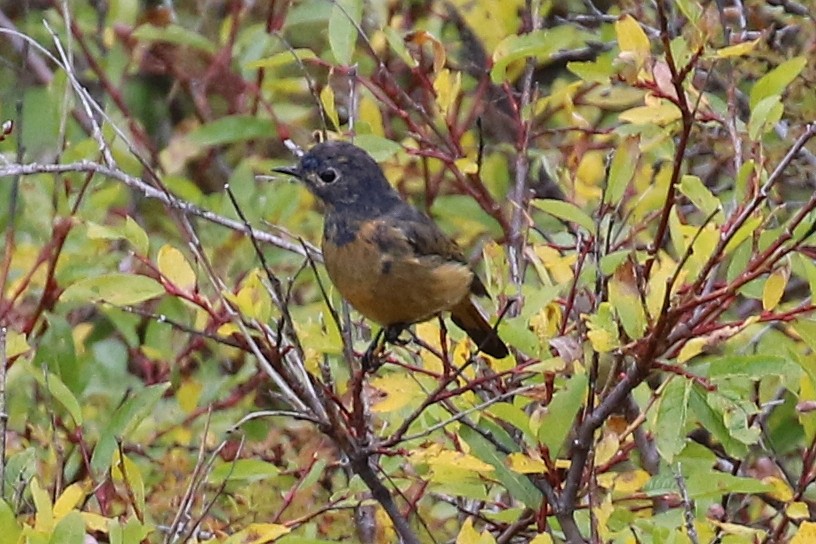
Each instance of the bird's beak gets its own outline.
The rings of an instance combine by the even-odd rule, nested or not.
[[[299,179],[302,178],[302,174],[298,166],[288,166],[272,168],[273,172],[285,174]]]

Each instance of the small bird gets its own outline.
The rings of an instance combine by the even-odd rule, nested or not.
[[[322,247],[324,260],[330,279],[343,297],[361,314],[384,327],[369,349],[370,354],[383,331],[387,341],[394,343],[406,327],[449,311],[454,323],[467,333],[481,350],[499,359],[508,355],[507,348],[474,302],[472,296],[488,296],[485,286],[469,266],[457,244],[443,233],[429,217],[404,201],[387,180],[378,164],[362,149],[347,142],[329,141],[317,145],[303,155],[296,166],[272,169],[299,178],[326,207]]]

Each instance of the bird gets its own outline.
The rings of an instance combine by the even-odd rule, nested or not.
[[[369,358],[382,333],[388,342],[396,344],[402,331],[411,325],[429,320],[450,311],[452,321],[474,341],[478,349],[496,358],[507,357],[508,349],[475,302],[474,296],[489,296],[483,283],[466,261],[460,247],[438,227],[431,218],[404,200],[388,181],[379,165],[367,152],[354,144],[342,141],[327,141],[318,144],[302,155],[297,165],[273,168],[275,172],[292,176],[302,181],[313,195],[324,204],[324,226],[322,244],[323,259],[330,279],[338,291],[360,314],[382,326],[365,355]]]

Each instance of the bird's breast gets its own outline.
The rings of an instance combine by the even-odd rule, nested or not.
[[[426,320],[441,312],[449,310],[468,296],[473,274],[467,265],[436,255],[416,255],[400,231],[376,219],[355,221],[327,218],[323,242],[324,260],[330,279],[340,293],[360,313],[382,325],[409,324]]]

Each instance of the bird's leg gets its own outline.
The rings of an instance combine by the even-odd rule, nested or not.
[[[363,355],[361,361],[363,372],[367,373],[376,371],[382,363],[378,360],[385,343],[381,342],[385,329],[381,328],[376,334],[372,341]]]
[[[384,328],[385,338],[386,341],[394,345],[402,346],[406,345],[410,341],[402,340],[399,338],[401,334],[406,328],[406,326],[401,324],[394,324],[396,325],[391,325]]]

